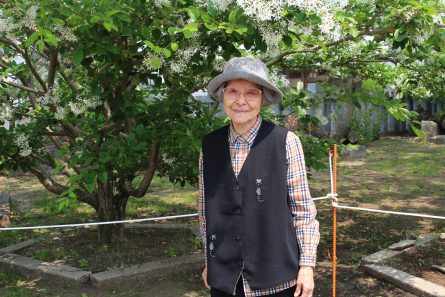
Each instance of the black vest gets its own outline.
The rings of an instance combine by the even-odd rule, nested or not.
[[[299,250],[291,212],[287,200],[287,179],[286,144],[287,130],[273,124],[263,121],[249,153],[237,178],[232,168],[228,141],[229,126],[224,127],[209,134],[203,140],[203,163],[206,219],[208,280],[210,286],[231,294],[242,272],[252,289],[261,289],[270,288],[296,278],[298,271]]]

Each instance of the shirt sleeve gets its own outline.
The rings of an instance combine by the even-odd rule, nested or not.
[[[200,152],[199,160],[199,164],[198,187],[198,210],[199,228],[201,235],[202,240],[203,242],[203,246],[205,258],[205,263],[207,266],[207,255],[206,250],[207,252],[206,245],[207,247],[206,240],[206,229],[205,206],[204,186],[203,171],[203,158],[202,149]]]
[[[287,135],[286,143],[287,173],[288,201],[293,217],[296,235],[300,250],[300,266],[310,266],[315,267],[317,250],[320,237],[319,228],[319,222],[315,219],[317,213],[315,205],[311,197],[308,184],[304,155],[300,139],[294,133],[289,131]]]

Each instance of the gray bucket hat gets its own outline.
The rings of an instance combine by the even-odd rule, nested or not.
[[[269,72],[267,66],[259,59],[247,57],[236,57],[229,60],[226,64],[223,72],[212,79],[207,88],[209,93],[218,100],[222,100],[222,89],[227,81],[238,79],[244,79],[263,86],[263,96],[266,105],[279,102],[283,96],[280,90],[273,84],[269,80]]]

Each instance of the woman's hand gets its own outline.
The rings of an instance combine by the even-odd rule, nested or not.
[[[295,297],[299,296],[304,297],[312,297],[313,292],[314,288],[314,268],[310,266],[301,266],[298,274],[296,290],[294,295]]]
[[[207,265],[206,265],[202,273],[202,278],[204,282],[205,286],[208,290],[210,290],[210,286],[208,285],[207,278]]]

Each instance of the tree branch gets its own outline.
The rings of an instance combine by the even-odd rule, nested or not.
[[[55,194],[60,195],[69,188],[56,182],[50,177],[44,174],[40,168],[35,167],[31,167],[30,170],[39,180],[40,182],[46,189]],[[80,189],[74,191],[78,200],[85,203],[90,204],[93,208],[97,209],[98,205],[97,204],[96,198],[92,195]]]
[[[9,85],[26,91],[29,92],[40,95],[44,95],[44,93],[33,88],[32,88],[25,86],[16,84],[5,80],[6,79],[1,79],[0,82],[1,83]]]
[[[55,50],[53,50],[50,54],[50,62],[48,76],[48,82],[47,86],[49,90],[50,89],[53,87],[55,79],[55,76],[57,68],[57,62],[58,52]]]
[[[2,42],[11,46],[17,50],[20,54],[24,55],[25,53],[17,44],[12,41],[5,38],[1,38],[0,36],[0,42]]]
[[[25,50],[25,51],[23,55],[22,55],[31,72],[37,80],[42,87],[45,92],[49,91],[48,90],[47,86],[34,67],[32,62],[30,58],[26,49]]]
[[[137,189],[133,189],[130,193],[131,196],[138,197],[143,197],[147,191],[150,185],[158,165],[159,152],[160,146],[160,141],[156,141],[151,145],[149,157],[149,161],[148,168],[145,173],[142,181],[140,185]]]
[[[325,47],[330,47],[338,45],[347,41],[354,40],[360,37],[365,36],[370,36],[381,35],[393,32],[395,31],[395,27],[390,27],[386,28],[377,30],[366,30],[361,32],[355,37],[351,35],[349,35],[337,41],[326,44]],[[281,54],[274,60],[268,63],[267,64],[268,68],[279,63],[283,60],[283,58],[289,55],[306,52],[314,52],[319,50],[323,47],[319,45],[314,47],[305,49],[288,51],[284,52]]]

